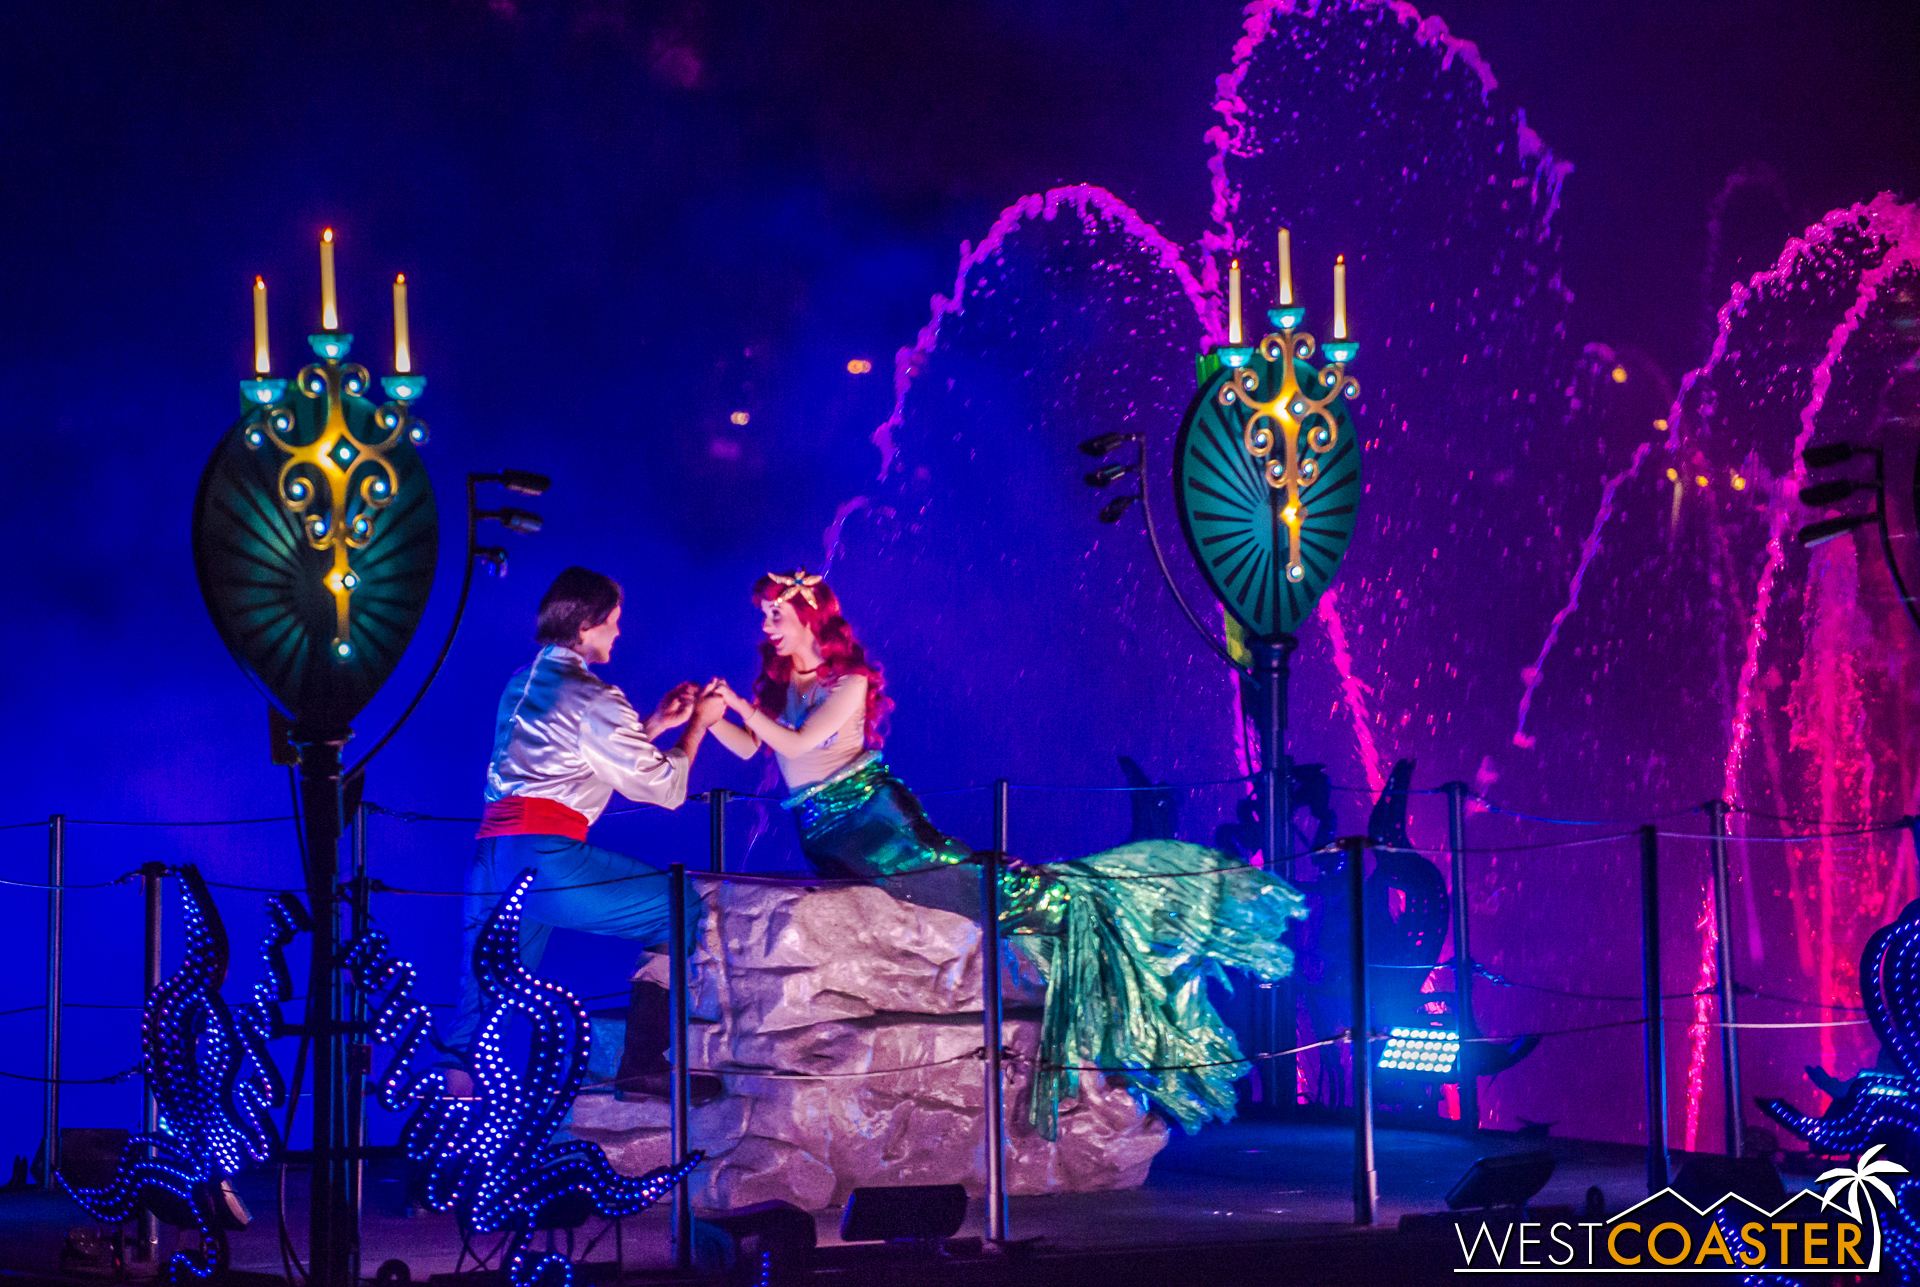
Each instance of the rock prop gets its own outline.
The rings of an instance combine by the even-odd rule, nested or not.
[[[720,1073],[727,1089],[722,1099],[691,1111],[692,1146],[708,1156],[691,1181],[696,1204],[730,1209],[778,1198],[814,1211],[838,1205],[859,1185],[962,1183],[975,1195],[985,1190],[979,927],[961,916],[904,903],[872,887],[813,888],[718,881],[702,885],[709,911],[694,962],[692,1046],[695,1067]],[[1018,937],[1007,940],[1003,1045],[1014,1052],[1007,1091],[1009,1188],[1017,1195],[1139,1187],[1167,1137],[1167,1125],[1099,1073],[1081,1073],[1079,1098],[1061,1103],[1057,1140],[1044,1140],[1026,1124],[1044,985]],[[595,1017],[589,1089],[577,1099],[567,1126],[574,1136],[600,1144],[619,1171],[638,1175],[666,1163],[669,1107],[663,1099],[618,1102],[609,1089],[624,1041],[624,1011]],[[641,976],[665,983],[664,959],[655,958]]]

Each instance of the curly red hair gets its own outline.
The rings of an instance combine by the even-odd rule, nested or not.
[[[867,679],[865,744],[869,749],[882,746],[881,724],[894,704],[886,695],[883,668],[868,657],[842,610],[838,597],[823,580],[808,587],[814,601],[810,605],[805,595],[795,594],[785,601],[815,637],[822,659],[820,682],[825,683],[849,674],[861,674]],[[792,660],[777,653],[771,641],[761,642],[762,669],[753,687],[754,704],[777,719],[784,714],[792,675]],[[755,606],[778,599],[790,589],[766,574],[752,587]]]

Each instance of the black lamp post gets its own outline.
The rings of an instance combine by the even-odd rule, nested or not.
[[[493,480],[521,493],[538,494],[548,483],[537,475],[516,472],[469,477],[467,562],[459,606],[440,657],[398,721],[351,770],[343,770],[342,750],[352,734],[351,722],[388,679],[421,620],[433,579],[438,543],[435,501],[418,451],[428,430],[411,412],[427,381],[410,370],[403,293],[396,288],[396,373],[380,382],[389,400],[377,405],[367,397],[373,377],[349,358],[354,336],[337,328],[330,230],[323,244],[323,329],[308,338],[315,358],[290,381],[269,377],[264,284],[256,281],[256,375],[241,383],[244,412],[216,447],[203,474],[194,508],[192,549],[203,598],[223,643],[286,722],[297,761],[312,939],[303,1034],[313,1048],[313,1150],[286,1156],[312,1162],[309,1252],[313,1287],[351,1287],[358,1278],[359,1230],[352,1185],[360,1080],[348,1057],[356,1032],[340,978],[341,937],[335,912],[347,790],[418,704],[445,658],[462,615],[476,559],[504,568],[504,552],[483,550],[472,541],[476,522],[484,516],[517,531],[539,531],[539,517],[521,510],[477,511],[474,484]]]
[[[1346,372],[1358,349],[1345,333],[1344,262],[1336,267],[1335,339],[1323,345],[1301,330],[1306,311],[1293,303],[1290,268],[1282,251],[1279,305],[1267,312],[1274,329],[1255,346],[1242,343],[1238,261],[1231,265],[1229,342],[1202,355],[1195,362],[1199,388],[1182,422],[1175,446],[1174,483],[1182,530],[1197,566],[1227,613],[1238,623],[1251,653],[1251,666],[1234,655],[1188,604],[1171,576],[1152,517],[1143,438],[1139,434],[1110,432],[1080,444],[1085,453],[1102,458],[1132,443],[1134,459],[1105,466],[1085,476],[1088,484],[1100,489],[1131,475],[1139,489],[1110,501],[1098,514],[1102,522],[1115,522],[1138,499],[1158,565],[1183,614],[1220,658],[1251,679],[1261,763],[1256,785],[1264,861],[1276,875],[1292,875],[1291,786],[1286,746],[1290,662],[1298,643],[1295,631],[1330,584],[1352,536],[1359,497],[1359,440],[1348,411],[1360,388]],[[1295,1012],[1290,981],[1282,980],[1270,988],[1263,1037],[1271,1054],[1294,1045]],[[1296,1071],[1291,1054],[1262,1060],[1264,1100],[1283,1109],[1295,1104]]]

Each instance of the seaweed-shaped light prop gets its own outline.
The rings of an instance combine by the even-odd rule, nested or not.
[[[1920,901],[1908,905],[1900,920],[1877,931],[1867,942],[1861,958],[1860,977],[1869,1022],[1898,1070],[1863,1069],[1820,1118],[1800,1113],[1783,1099],[1757,1100],[1762,1109],[1796,1135],[1824,1152],[1862,1155],[1858,1173],[1887,1171],[1887,1162],[1874,1162],[1871,1155],[1886,1146],[1897,1161],[1910,1169],[1920,1157]],[[1901,1282],[1920,1278],[1920,1220],[1914,1209],[1920,1179],[1907,1174],[1894,1183],[1898,1199],[1889,1206],[1881,1242],[1895,1262]],[[1821,1180],[1843,1175],[1835,1170]]]
[[[399,1140],[410,1158],[424,1166],[426,1202],[436,1210],[456,1210],[465,1226],[479,1233],[512,1232],[507,1267],[513,1287],[563,1287],[572,1281],[571,1264],[557,1252],[533,1252],[526,1243],[536,1229],[575,1226],[590,1213],[611,1219],[635,1214],[667,1196],[702,1161],[702,1153],[636,1178],[619,1175],[596,1143],[553,1139],[584,1082],[592,1031],[585,1006],[565,988],[528,972],[519,954],[519,925],[534,873],[527,870],[515,881],[481,932],[472,962],[486,1009],[470,1055],[476,1092],[469,1100],[449,1096],[443,1071],[418,1068],[413,1061],[431,1041],[432,1021],[427,1005],[413,996],[415,967],[392,957],[386,936],[373,931],[350,948],[344,961],[368,996],[376,998],[375,1039],[396,1051],[375,1089],[384,1108],[413,1109]],[[506,1051],[506,1033],[516,1017],[524,1019],[531,1032],[524,1064],[516,1068]]]
[[[256,985],[252,1003],[231,1011],[220,995],[229,964],[228,942],[221,918],[196,867],[180,868],[185,945],[182,963],[149,997],[143,1015],[143,1070],[160,1109],[158,1130],[131,1139],[110,1183],[95,1189],[60,1181],[76,1201],[99,1220],[118,1224],[146,1209],[166,1223],[199,1231],[200,1249],[176,1252],[169,1262],[170,1281],[207,1280],[227,1266],[226,1232],[245,1226],[226,1204],[223,1183],[249,1161],[265,1161],[281,1144],[269,1111],[283,1100],[284,1086],[264,1043],[279,1030],[278,1004],[292,993],[281,952],[306,919],[297,902],[282,894],[268,902],[269,930],[264,947],[271,981]]]

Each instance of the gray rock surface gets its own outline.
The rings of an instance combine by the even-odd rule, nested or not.
[[[696,1203],[727,1208],[780,1198],[814,1211],[840,1204],[855,1186],[963,1182],[971,1193],[984,1193],[984,1102],[978,926],[955,914],[913,906],[870,887],[817,888],[729,882],[706,886],[705,943],[696,955],[693,1014],[695,1066],[721,1073],[728,1094],[691,1114],[692,1142],[708,1159],[694,1178]],[[1008,1009],[1002,1044],[1019,1056],[1008,1070],[1009,1187],[1016,1195],[1137,1187],[1167,1139],[1167,1126],[1098,1074],[1082,1074],[1079,1098],[1061,1103],[1057,1140],[1046,1141],[1026,1125],[1042,986],[1029,951],[1015,938],[1003,983]],[[668,1112],[665,1100],[618,1101],[604,1090],[579,1097],[568,1124],[573,1135],[602,1144],[617,1169],[635,1175],[667,1162]],[[591,1082],[610,1082],[624,1041],[621,1018],[596,1018]],[[640,976],[665,982],[664,961],[656,957]]]

